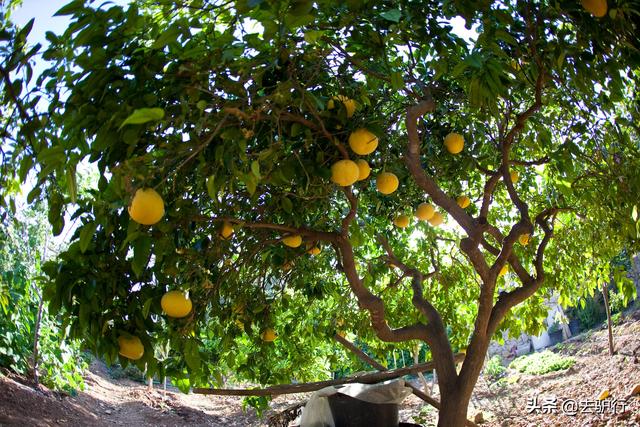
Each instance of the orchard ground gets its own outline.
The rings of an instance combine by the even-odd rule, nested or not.
[[[640,308],[625,315],[619,325],[614,327],[614,336],[617,353],[613,358],[608,355],[607,332],[604,327],[583,333],[553,348],[554,352],[575,357],[576,362],[571,368],[542,375],[525,375],[509,369],[506,376],[496,383],[490,383],[483,374],[473,395],[469,413],[470,419],[481,411],[485,422],[481,425],[496,426],[640,426],[640,396],[627,398],[624,411],[620,406],[615,414],[609,409],[603,414],[579,413],[571,417],[562,413],[561,406],[563,401],[570,399],[580,402],[594,401],[602,389],[610,389],[611,399],[624,399],[630,388],[640,382]],[[145,385],[126,378],[117,379],[102,362],[94,361],[85,377],[86,389],[75,396],[62,396],[43,388],[35,389],[23,378],[14,375],[0,376],[0,425],[97,425],[167,426],[172,425],[246,426],[267,425],[268,418],[288,407],[306,399],[309,395],[291,395],[278,397],[273,400],[269,411],[261,419],[250,409],[243,411],[241,397],[210,397],[191,394],[185,395],[172,388],[165,393],[157,387],[150,392]],[[436,412],[412,394],[402,405],[400,413],[403,421],[418,422],[426,426],[436,424]],[[557,398],[557,410],[553,414],[527,410],[529,400],[537,397],[539,404],[546,398]]]

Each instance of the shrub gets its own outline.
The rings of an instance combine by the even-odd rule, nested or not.
[[[564,357],[555,353],[548,351],[536,353],[519,357],[512,361],[509,367],[523,373],[535,375],[540,375],[559,370],[567,369],[574,365],[575,361],[574,357]]]
[[[502,365],[502,359],[499,355],[495,355],[489,359],[486,363],[484,371],[485,376],[489,378],[492,381],[496,381],[504,375],[507,369]]]
[[[593,298],[587,298],[583,307],[578,307],[577,312],[577,316],[581,324],[584,329],[590,329],[592,328],[604,320],[605,314],[604,307],[600,304]]]

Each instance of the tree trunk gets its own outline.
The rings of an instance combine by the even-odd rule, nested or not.
[[[614,348],[612,326],[612,321],[610,309],[609,305],[608,290],[608,286],[605,281],[602,285],[602,291],[607,318],[608,330],[609,355],[612,356],[615,354]]]
[[[39,298],[39,301],[34,328],[33,355],[33,377],[35,385],[39,385],[39,339],[42,316],[44,305],[43,291],[38,284],[35,288]],[[48,240],[48,232],[45,235],[43,251],[40,263],[42,264],[46,261]]]
[[[465,389],[474,389],[465,384],[464,389],[461,387],[456,387],[446,394],[442,394],[441,398],[438,422],[438,427],[462,427],[468,424],[467,417],[467,412],[471,394]]]
[[[43,308],[43,294],[40,290],[39,295],[39,303],[36,318],[34,329],[33,357],[33,378],[35,385],[39,385],[39,342],[40,328],[42,316]]]

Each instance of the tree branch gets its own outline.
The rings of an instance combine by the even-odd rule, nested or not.
[[[430,96],[414,106],[407,108],[406,123],[408,138],[408,145],[405,155],[404,160],[417,185],[425,191],[437,205],[444,209],[460,224],[467,234],[476,240],[479,236],[479,231],[473,218],[457,205],[457,202],[442,191],[436,182],[426,173],[422,167],[420,159],[420,138],[417,126],[417,120],[425,114],[431,112],[435,109],[435,103]]]

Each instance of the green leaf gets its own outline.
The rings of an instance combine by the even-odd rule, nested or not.
[[[75,0],[67,4],[58,10],[53,16],[61,16],[70,15],[80,10],[84,9],[84,0]]]
[[[282,197],[281,202],[281,203],[283,210],[287,213],[291,213],[293,209],[293,204],[291,200],[287,197]]]
[[[143,316],[145,319],[148,318],[152,302],[153,302],[153,298],[148,298],[143,305],[143,309],[142,312]]]
[[[392,72],[390,78],[391,76],[391,83],[394,90],[399,90],[404,88],[405,84],[401,73],[399,72]]]
[[[261,179],[260,170],[260,165],[258,161],[254,160],[251,164],[251,170],[257,179]]]
[[[140,109],[137,109],[128,117],[123,121],[119,128],[120,129],[124,126],[128,124],[141,124],[146,123],[150,121],[157,121],[163,119],[165,114],[164,110],[161,108],[144,108]]]
[[[83,226],[80,231],[79,240],[79,244],[81,252],[84,253],[89,246],[94,235],[98,225],[95,221],[91,221]]]
[[[199,352],[198,346],[192,341],[188,341],[185,345],[185,350],[184,355],[185,361],[190,369],[194,371],[198,371],[201,366],[201,358]]]
[[[66,170],[67,176],[67,189],[72,203],[76,203],[77,197],[76,169],[75,164],[73,165],[68,165]]]
[[[151,254],[152,241],[150,237],[145,234],[134,241],[133,244],[134,255],[131,262],[131,266],[137,277],[141,275],[149,260],[150,252]]]
[[[206,181],[207,191],[210,198],[215,200],[216,198],[215,177],[215,175],[212,175],[208,177]]]
[[[245,184],[250,195],[252,195],[255,193],[257,186],[257,181],[256,177],[252,174],[245,174],[243,180],[244,184]]]
[[[157,49],[163,48],[165,46],[173,42],[176,42],[178,37],[180,34],[180,28],[176,25],[171,25],[167,30],[163,31],[156,41],[153,43],[152,48]]]
[[[394,9],[380,13],[380,16],[385,19],[394,22],[398,23],[401,19],[402,15],[401,11],[397,9]]]
[[[324,34],[324,31],[318,30],[309,30],[304,33],[304,39],[307,43],[311,44],[315,44],[319,38],[320,39]]]
[[[634,205],[632,209],[631,218],[634,220],[632,221],[637,221],[638,219],[638,209],[637,205]]]

